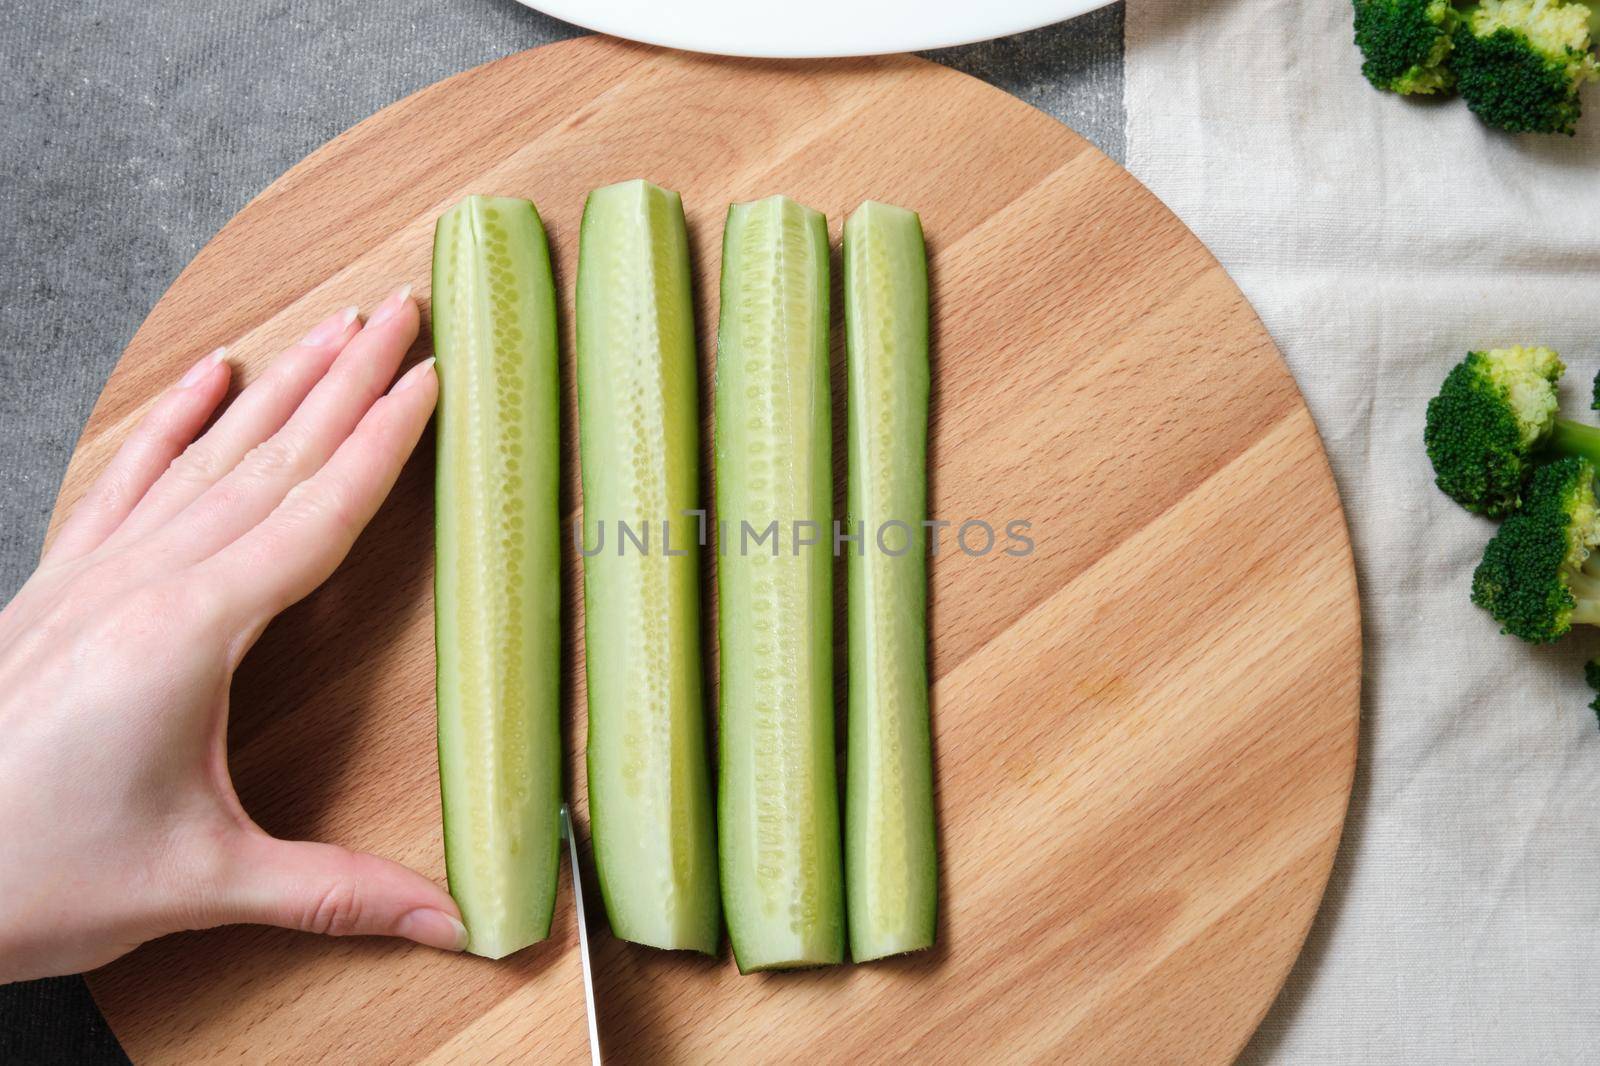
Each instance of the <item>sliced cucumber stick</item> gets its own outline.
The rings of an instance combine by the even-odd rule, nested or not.
[[[831,614],[831,461],[828,317],[828,242],[824,216],[780,196],[730,208],[724,237],[716,401],[717,493],[719,532],[720,735],[719,845],[723,900],[736,959],[742,972],[840,962],[843,954],[843,912],[835,763]]]
[[[533,204],[519,199],[470,197],[441,217],[436,230],[433,275],[433,335],[441,392],[438,420],[436,626],[440,773],[448,882],[469,930],[469,952],[497,959],[545,937],[549,933],[557,876],[560,795],[559,660],[558,373],[554,291],[544,229]]]
[[[583,486],[589,801],[597,872],[612,932],[622,939],[661,948],[716,952],[721,925],[701,672],[698,537],[699,533],[698,410],[694,326],[686,229],[680,197],[641,180],[593,191],[583,214],[576,297],[577,366]]]
[[[937,882],[926,666],[926,574],[925,570],[926,448],[929,385],[927,265],[919,216],[901,208],[868,202],[851,215],[844,228],[843,259],[848,377],[848,525],[864,531],[861,550],[848,553],[849,696],[845,852],[851,958],[860,962],[928,947],[934,942]]]

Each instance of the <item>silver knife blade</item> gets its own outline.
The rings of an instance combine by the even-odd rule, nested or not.
[[[577,843],[568,805],[563,803],[560,809],[561,831],[569,845],[570,867],[579,937],[582,971],[587,1013],[587,1020],[592,1066],[602,1066],[601,1048],[598,1027],[581,876],[579,870]]]

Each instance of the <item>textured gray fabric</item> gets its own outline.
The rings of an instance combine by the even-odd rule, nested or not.
[[[28,6],[26,16],[0,20],[0,259],[0,603],[11,596],[33,566],[58,484],[78,433],[119,353],[163,290],[207,239],[267,183],[325,141],[383,106],[438,79],[490,59],[581,32],[508,0],[240,0],[200,5],[191,0],[67,0]],[[1068,24],[989,43],[931,53],[932,58],[990,81],[1072,125],[1118,159],[1123,151],[1121,4]],[[76,978],[0,989],[0,1064],[123,1062]]]

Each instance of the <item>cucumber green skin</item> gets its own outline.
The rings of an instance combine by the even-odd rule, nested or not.
[[[849,695],[845,841],[846,890],[852,958],[859,962],[929,947],[936,937],[937,875],[926,654],[926,453],[929,385],[929,305],[925,245],[918,215],[900,208],[867,202],[849,218],[844,228],[843,263],[848,379],[848,527],[863,523],[867,535],[861,552],[848,552]]]
[[[699,507],[697,378],[687,234],[679,196],[637,180],[597,190],[589,196],[582,221],[576,300],[577,370],[583,485],[589,809],[597,873],[612,932],[623,939],[656,947],[716,953],[721,925],[700,651],[699,519],[689,512]],[[630,541],[619,555],[619,522],[647,539],[644,553]],[[670,531],[670,557],[662,538],[664,522]]]
[[[561,784],[558,463],[558,370],[554,290],[544,229],[533,205],[521,199],[470,197],[440,218],[435,237],[432,312],[434,345],[441,388],[437,432],[436,543],[436,629],[440,776],[448,882],[469,932],[468,952],[497,959],[549,935],[557,881]]]
[[[723,904],[740,972],[837,963],[843,960],[844,938],[840,841],[834,734],[831,586],[832,485],[829,372],[828,245],[824,216],[780,197],[730,207],[724,237],[716,400],[717,521],[729,534],[718,555],[720,661],[719,836]],[[760,532],[774,519],[780,524],[781,553],[774,559],[765,545],[740,554],[741,522]],[[822,545],[794,550],[792,521],[816,521]]]

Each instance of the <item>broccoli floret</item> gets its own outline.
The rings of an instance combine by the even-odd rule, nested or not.
[[[1557,353],[1547,348],[1517,347],[1470,353],[1448,373],[1438,395],[1428,404],[1424,438],[1439,488],[1469,510],[1499,519],[1518,508],[1524,486],[1538,460],[1550,453],[1585,457],[1600,465],[1600,430],[1557,417],[1557,384],[1565,369]]]
[[[1597,692],[1596,698],[1591,702],[1590,706],[1600,717],[1600,659],[1592,659],[1585,664],[1585,679],[1589,686]]]
[[[1589,7],[1565,0],[1482,0],[1481,5],[1463,18],[1454,33],[1454,54],[1451,61],[1462,97],[1485,123],[1507,131],[1573,134],[1581,112],[1579,94],[1584,83],[1600,79],[1600,67],[1592,50]]]
[[[1445,64],[1453,45],[1453,35],[1461,18],[1450,0],[1353,0],[1355,41],[1365,60],[1361,71],[1376,88],[1403,94],[1429,94],[1450,89],[1455,79]]]
[[[1597,373],[1592,385],[1592,390],[1591,409],[1596,410],[1600,410],[1600,372]]]
[[[1600,507],[1594,492],[1595,465],[1585,458],[1564,458],[1537,470],[1530,484],[1524,507],[1508,518],[1486,547],[1473,579],[1472,600],[1499,621],[1503,631],[1534,643],[1552,642],[1566,634],[1574,623],[1600,625],[1600,560],[1590,563],[1590,552],[1600,541]]]

